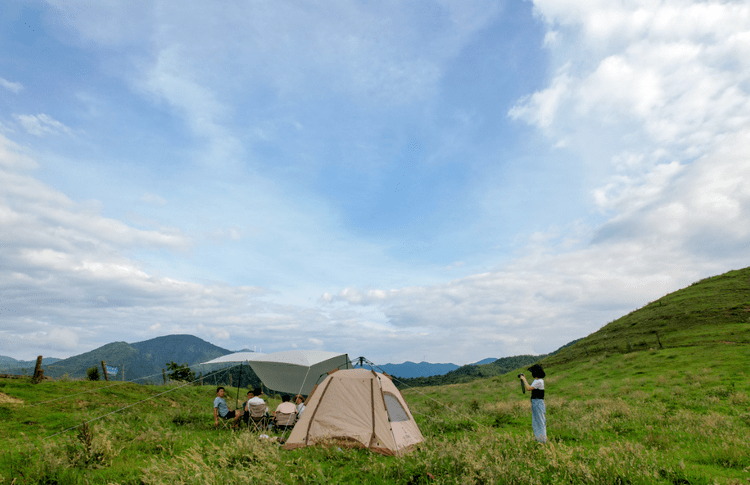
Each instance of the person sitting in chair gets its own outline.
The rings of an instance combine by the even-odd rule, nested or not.
[[[248,393],[249,398],[245,405],[248,413],[248,424],[252,421],[256,429],[261,430],[267,425],[268,408],[264,400],[260,397],[262,394],[262,389],[256,387],[253,391]]]
[[[241,409],[237,412],[229,410],[224,398],[225,394],[225,388],[221,386],[217,388],[217,396],[214,400],[214,409],[213,409],[215,421],[215,426],[219,426],[219,418],[226,419],[233,419],[235,428],[238,424],[238,420],[243,414]]]
[[[250,410],[248,404],[249,400],[253,398],[254,396],[253,390],[249,390],[247,393],[247,399],[242,405],[243,413],[242,418],[245,424],[249,424]]]
[[[300,418],[305,408],[304,400],[303,396],[298,394],[295,398],[296,406],[297,417]]]
[[[282,403],[279,404],[274,412],[274,423],[277,429],[283,429],[285,430],[295,425],[297,414],[296,406],[290,402],[290,395],[282,395]]]
[[[296,414],[296,409],[295,405],[290,402],[290,395],[282,395],[282,403],[279,404],[274,412],[274,417],[276,417],[278,413],[288,414],[292,414],[292,413]]]
[[[260,397],[262,394],[262,388],[255,388],[252,392],[252,398],[248,392],[248,397],[247,406],[253,405],[266,404],[264,400]],[[266,405],[265,409],[265,413],[268,414],[268,409]]]

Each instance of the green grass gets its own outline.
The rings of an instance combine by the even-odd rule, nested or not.
[[[0,455],[0,483],[204,484],[233,483],[487,484],[494,483],[647,483],[682,484],[747,483],[750,478],[750,348],[749,342],[750,270],[743,270],[705,280],[661,299],[606,326],[571,347],[545,359],[549,444],[540,446],[531,436],[529,395],[521,393],[515,372],[467,383],[409,389],[403,391],[427,441],[414,452],[403,458],[384,457],[362,450],[334,446],[284,451],[275,443],[248,432],[214,428],[211,408],[215,387],[146,386],[83,381],[30,383],[26,380],[0,380],[0,438],[8,451]],[[175,390],[89,423],[89,430],[79,428],[56,435],[60,431],[171,389]],[[653,330],[658,331],[663,348],[658,345]],[[274,409],[279,399],[270,399],[269,407]],[[32,404],[63,398],[36,407]]]

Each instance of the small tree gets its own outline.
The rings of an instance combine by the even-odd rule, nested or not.
[[[169,372],[168,376],[172,380],[184,381],[191,382],[196,380],[195,373],[190,368],[186,362],[181,365],[174,362],[167,363],[167,369]]]
[[[101,380],[100,379],[100,375],[99,371],[98,366],[94,366],[87,369],[87,376],[88,380],[95,381]]]

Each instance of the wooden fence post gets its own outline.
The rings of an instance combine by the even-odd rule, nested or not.
[[[107,380],[108,382],[108,375],[106,367],[106,364],[104,360],[103,361],[102,359],[101,364],[103,370],[103,374],[106,382]]]
[[[42,381],[43,379],[43,371],[41,368],[43,356],[39,355],[37,359],[35,367],[35,370],[32,379],[32,383],[36,384]]]

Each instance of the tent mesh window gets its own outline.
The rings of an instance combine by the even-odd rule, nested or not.
[[[384,393],[384,398],[389,418],[391,422],[398,422],[409,421],[409,417],[404,409],[401,405],[397,398],[393,395],[389,393]]]

